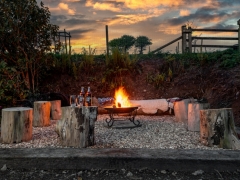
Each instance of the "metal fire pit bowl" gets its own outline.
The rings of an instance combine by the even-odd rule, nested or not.
[[[121,127],[124,128],[129,128],[140,127],[141,125],[139,121],[137,120],[135,120],[136,114],[137,116],[137,111],[138,107],[137,106],[127,107],[114,107],[108,106],[109,107],[103,107],[108,111],[109,115],[110,118],[106,118],[106,122],[108,127],[112,127],[115,121],[121,121],[125,119],[126,120],[128,120],[134,124],[134,126]]]

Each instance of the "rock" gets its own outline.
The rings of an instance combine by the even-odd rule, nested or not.
[[[166,174],[168,172],[165,170],[161,170],[162,175],[163,174]]]
[[[6,171],[7,169],[7,167],[5,163],[1,169],[1,171]]]
[[[129,171],[126,176],[129,177],[133,176],[133,174]]]
[[[126,171],[125,169],[121,169],[121,170],[124,174]]]
[[[196,175],[200,175],[204,173],[204,171],[202,170],[198,170],[193,173],[192,174],[196,176]]]

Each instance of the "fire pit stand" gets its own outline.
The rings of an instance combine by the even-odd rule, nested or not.
[[[105,120],[107,124],[108,127],[112,127],[115,121],[119,121],[128,120],[134,124],[134,126],[128,127],[124,127],[126,128],[130,128],[141,127],[142,125],[139,120],[135,120],[136,114],[137,116],[137,111],[138,107],[123,107],[119,108],[111,107],[106,107],[104,108],[108,111],[109,115],[110,118],[106,118]],[[123,126],[122,128],[124,128]]]

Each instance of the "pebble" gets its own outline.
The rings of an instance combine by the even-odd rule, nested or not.
[[[5,163],[1,169],[1,171],[6,171],[7,169],[7,165]]]
[[[196,175],[200,175],[204,173],[204,171],[202,170],[198,170],[192,173],[192,174],[196,176]]]

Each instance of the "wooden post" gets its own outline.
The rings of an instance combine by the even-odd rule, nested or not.
[[[62,107],[62,118],[61,120],[57,122],[55,130],[59,134],[60,138],[60,142],[63,146],[78,147],[83,148],[94,145],[95,144],[95,140],[94,133],[95,122],[97,119],[97,114],[98,110],[97,106],[92,106],[74,107],[68,106],[66,107]]]
[[[70,40],[71,36],[69,31],[69,54],[71,54],[71,45]]]
[[[190,26],[188,29],[188,43],[189,53],[192,53],[192,30]]]
[[[32,108],[24,107],[11,107],[13,108],[8,108],[2,109],[1,131],[1,139],[3,143],[19,143],[23,141],[28,141],[32,139],[32,128],[33,114],[33,110]]]
[[[65,45],[66,55],[68,51],[67,48],[66,38],[66,34],[67,34],[65,29],[64,28],[64,33]]]
[[[231,108],[224,108],[220,109],[216,109],[200,110],[200,140],[202,144],[209,146],[217,145],[218,147],[226,149],[240,149],[240,142],[238,138],[236,133],[235,128],[233,113]]]
[[[108,29],[108,25],[106,25],[106,49],[107,53],[106,51],[107,56],[109,56],[109,40]]]
[[[186,29],[186,25],[185,25],[183,26],[182,27],[182,53],[185,53],[186,49],[186,35],[185,31]]]
[[[51,103],[48,101],[35,101],[34,104],[34,111],[33,126],[38,127],[49,126],[50,124],[50,111]]]
[[[211,108],[209,103],[204,103],[192,102],[194,103],[189,103],[188,106],[188,130],[191,131],[199,132],[200,130],[200,110],[207,109]]]
[[[61,118],[61,113],[62,115],[61,108],[61,100],[53,100],[55,101],[50,101],[51,105],[51,109],[50,116],[52,120],[60,120]]]
[[[239,25],[238,30],[238,49],[240,53],[240,19],[237,21],[238,27]]]

